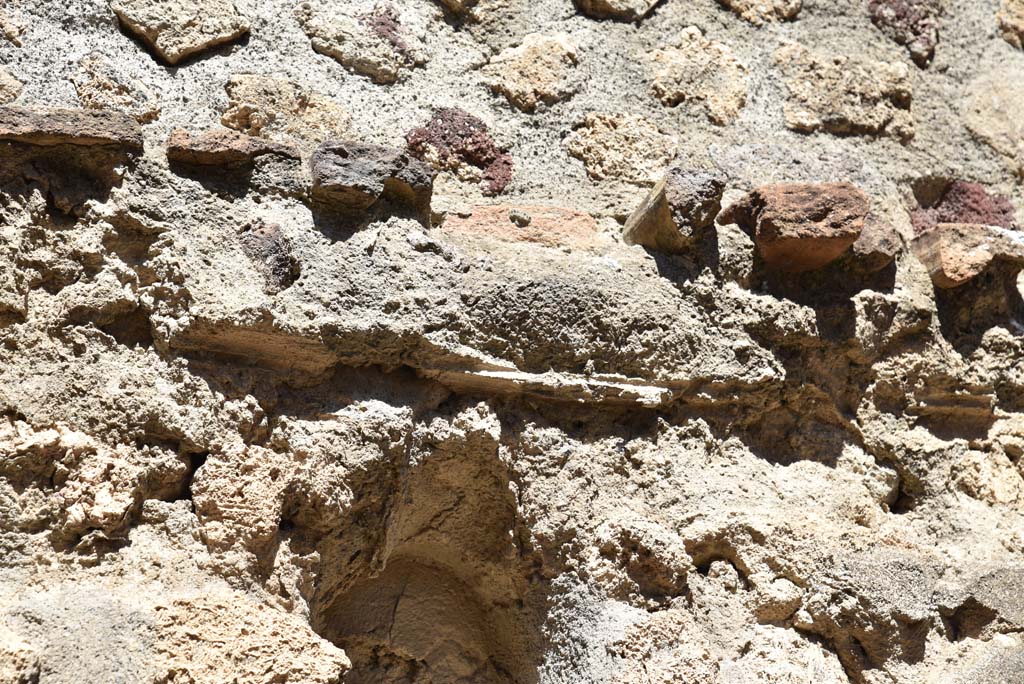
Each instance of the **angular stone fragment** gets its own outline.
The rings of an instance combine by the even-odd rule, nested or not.
[[[1024,0],[1003,0],[997,17],[1001,34],[1006,41],[1018,49],[1024,47]]]
[[[1016,223],[1014,206],[1007,197],[990,193],[982,184],[956,180],[946,187],[939,198],[933,205],[916,209],[910,216],[916,234],[921,235],[933,229],[940,223],[963,224],[977,224],[997,226],[1005,228],[1014,228]]]
[[[568,135],[563,142],[569,154],[583,161],[589,176],[596,180],[611,179],[640,184],[652,183],[675,156],[677,148],[677,139],[660,131],[653,123],[642,117],[595,113],[586,114],[583,125]]]
[[[478,0],[435,0],[438,2],[445,8],[451,12],[457,14],[463,14],[476,6]]]
[[[722,179],[710,173],[690,170],[675,165],[654,188],[625,224],[623,231],[623,239],[626,244],[635,244],[666,252],[682,252],[688,249],[704,230],[712,226],[721,208],[721,200],[725,185]]]
[[[411,130],[406,137],[410,153],[440,171],[450,171],[463,181],[481,183],[484,195],[495,195],[503,192],[512,179],[513,161],[508,152],[499,148],[489,134],[486,124],[478,118],[458,108],[440,108],[424,126]]]
[[[939,39],[938,30],[938,17],[942,10],[939,0],[869,0],[868,10],[874,24],[886,35],[900,45],[905,45],[915,63],[920,67],[925,67],[931,62]]]
[[[188,57],[236,39],[248,33],[250,26],[248,21],[239,14],[232,0],[112,0],[111,7],[124,26],[150,46],[162,60],[173,65]]]
[[[943,289],[959,287],[976,277],[995,261],[1006,262],[1017,269],[1024,268],[1024,233],[995,226],[960,223],[940,223],[932,230],[914,239],[913,246],[914,252],[928,270],[935,286]]]
[[[655,7],[659,0],[576,0],[576,4],[580,12],[589,17],[600,19],[613,19],[621,21],[635,21],[642,18]]]
[[[579,85],[573,74],[578,58],[578,48],[567,33],[562,33],[551,36],[534,33],[526,35],[519,46],[506,49],[494,57],[482,70],[488,84],[493,91],[506,97],[510,104],[523,111],[533,112],[539,103],[551,105],[569,98],[575,93]]]
[[[851,247],[850,254],[850,262],[860,273],[875,273],[892,264],[901,247],[899,236],[894,226],[890,223],[873,214],[868,214],[864,222],[864,227],[860,235]]]
[[[147,123],[159,118],[161,109],[157,98],[144,83],[124,76],[104,54],[99,52],[92,52],[79,61],[79,70],[73,79],[80,104],[86,109],[107,110],[114,110],[132,114],[141,123]]]
[[[325,142],[314,153],[312,158],[313,198],[343,216],[356,217],[370,211],[378,204],[406,209],[422,220],[429,221],[430,203],[435,173],[431,167],[400,150],[372,144],[348,141]]]
[[[724,211],[720,219],[724,223],[735,223],[752,237],[763,260],[772,268],[790,272],[802,272],[818,269],[837,259],[860,238],[868,211],[868,201],[864,193],[850,183],[787,183],[760,187]]]
[[[17,99],[23,89],[23,84],[16,78],[4,67],[0,67],[0,104],[7,104]]]
[[[119,112],[109,111],[93,111],[77,109],[54,109],[36,110],[13,107],[0,107],[0,140],[14,141],[39,146],[48,146],[64,144],[81,146],[110,145],[141,151],[143,144],[141,129],[136,119]]]
[[[295,12],[298,21],[309,38],[315,51],[333,58],[356,73],[369,77],[376,83],[386,84],[396,82],[403,73],[427,62],[423,37],[426,33],[426,20],[417,13],[412,5],[375,4],[365,3],[360,0],[347,0],[330,2],[319,0],[300,3]]]
[[[729,8],[736,14],[745,20],[757,26],[772,22],[795,19],[802,7],[802,0],[718,0],[721,4]]]
[[[475,207],[468,216],[451,216],[443,224],[444,231],[453,233],[493,239],[509,242],[529,242],[551,247],[589,248],[598,244],[597,223],[589,214],[559,207],[530,205],[524,206],[494,205]]]
[[[723,125],[735,120],[746,102],[747,82],[746,68],[738,60],[729,46],[719,42],[706,39],[696,27],[687,27],[681,33],[672,47],[656,50],[650,56],[656,67],[652,88],[656,97],[666,106],[675,106],[683,102],[700,102],[709,119],[716,124]]]
[[[13,18],[4,11],[0,9],[0,33],[7,41],[16,46],[20,47],[22,44],[20,38],[25,30],[24,25],[19,21]]]
[[[967,127],[975,137],[984,142],[1006,158],[1008,165],[1020,176],[1024,176],[1024,99],[1019,96],[1024,90],[1024,75],[1018,67],[1003,66],[981,75],[968,86],[964,103],[964,120]]]
[[[858,58],[817,54],[798,44],[789,44],[775,52],[775,60],[782,70],[789,96],[784,106],[784,115],[787,126],[801,132],[823,131],[839,135],[859,135],[864,134],[889,135],[904,141],[914,136],[914,123],[911,111],[912,87],[909,71],[904,64],[872,61]]]
[[[186,164],[226,166],[252,163],[257,157],[269,154],[296,159],[300,156],[297,149],[227,129],[213,129],[195,136],[182,129],[177,129],[172,132],[167,144],[167,156],[169,160]]]
[[[221,116],[221,123],[229,128],[280,142],[294,142],[314,144],[344,136],[351,124],[351,117],[347,110],[326,96],[282,77],[257,74],[239,74],[231,76],[225,87],[230,104]]]

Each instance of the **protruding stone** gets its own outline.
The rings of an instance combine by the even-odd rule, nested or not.
[[[236,74],[231,77],[225,87],[230,104],[221,117],[221,124],[248,134],[286,143],[294,142],[312,146],[330,139],[340,139],[350,129],[351,117],[347,110],[328,97],[287,79],[278,76],[257,74]]]
[[[636,21],[647,15],[657,4],[658,0],[576,0],[576,5],[581,13],[592,18],[601,19],[614,19],[620,21]]]
[[[425,125],[414,129],[407,134],[406,139],[412,155],[426,162],[439,171],[449,171],[461,180],[481,184],[484,195],[497,195],[504,191],[512,179],[513,161],[508,152],[499,148],[490,135],[486,124],[480,119],[458,108],[440,108]]]
[[[21,92],[23,87],[23,83],[13,76],[6,68],[0,66],[0,104],[7,104],[17,99]]]
[[[565,138],[564,143],[570,155],[583,161],[589,176],[596,180],[610,179],[639,184],[653,183],[675,156],[677,148],[677,139],[673,136],[662,133],[655,124],[640,116],[623,116],[599,113],[586,114],[583,124]]]
[[[914,136],[914,124],[911,111],[912,83],[907,65],[900,63],[879,62],[858,58],[817,54],[798,44],[789,44],[775,52],[775,59],[784,76],[789,96],[783,110],[787,127],[802,132],[823,131],[839,135],[887,135],[906,141]]]
[[[1019,94],[1024,91],[1024,73],[1016,66],[1003,66],[981,75],[968,86],[964,106],[964,122],[974,136],[987,144],[1003,156],[1017,175],[1024,176],[1024,99]]]
[[[13,45],[18,47],[22,47],[21,37],[25,31],[25,27],[22,22],[12,17],[4,10],[0,10],[0,35]]]
[[[394,83],[405,72],[426,63],[427,59],[423,37],[426,32],[426,21],[416,13],[411,5],[378,4],[366,3],[361,0],[316,0],[300,4],[296,10],[296,17],[309,38],[315,51],[333,58],[346,67],[381,84]]]
[[[494,205],[474,207],[468,216],[450,216],[442,226],[446,232],[484,238],[490,238],[506,242],[528,242],[550,247],[590,248],[598,244],[597,224],[591,215],[573,210],[549,206],[524,206]]]
[[[915,210],[910,217],[917,235],[921,235],[933,229],[940,223],[961,224],[977,224],[997,226],[1005,228],[1014,228],[1016,223],[1014,208],[1008,197],[992,194],[981,184],[958,180],[948,185],[934,204]]]
[[[52,109],[36,110],[13,107],[0,107],[0,140],[14,141],[39,146],[48,146],[64,144],[81,146],[110,145],[141,151],[143,144],[141,129],[136,119],[122,113],[113,111],[95,111],[76,109]]]
[[[158,99],[143,82],[124,76],[104,54],[99,52],[92,52],[79,61],[79,70],[73,79],[80,104],[85,108],[99,110],[114,110],[132,114],[141,124],[157,120],[161,111]]]
[[[914,239],[913,246],[914,252],[927,269],[935,286],[944,289],[960,287],[979,275],[995,261],[1004,261],[1017,269],[1024,268],[1024,233],[1000,227],[977,224],[953,223],[940,223],[932,230]]]
[[[228,129],[212,129],[195,136],[182,129],[177,129],[172,132],[167,144],[167,157],[171,161],[187,164],[200,165],[228,166],[252,163],[257,157],[269,154],[296,159],[300,156],[298,150],[287,146],[251,136]]]
[[[162,60],[173,65],[188,57],[225,43],[230,42],[248,33],[250,26],[248,21],[239,14],[232,0],[113,0],[110,5],[124,26],[150,46]]]
[[[870,212],[865,219],[863,231],[851,247],[849,255],[849,264],[859,272],[868,274],[878,272],[892,264],[901,248],[901,241],[895,228],[891,223]]]
[[[942,10],[939,0],[870,0],[868,10],[874,24],[886,35],[898,44],[906,46],[914,62],[920,67],[925,67],[930,63],[939,40],[938,27],[938,17]]]
[[[449,11],[455,14],[461,15],[469,11],[477,5],[478,0],[435,0]]]
[[[1019,49],[1024,47],[1024,0],[1003,0],[1000,10],[997,16],[1001,35],[1010,44]]]
[[[795,19],[802,7],[802,0],[718,0],[721,4],[729,8],[736,14],[745,20],[757,26],[772,22]]]
[[[406,210],[424,221],[429,221],[431,197],[435,172],[426,164],[397,149],[372,144],[348,141],[324,142],[312,156],[313,198],[339,214],[352,218],[360,216],[382,205]]]
[[[651,54],[656,70],[652,87],[655,95],[665,106],[675,106],[683,102],[696,102],[701,104],[709,119],[716,124],[723,125],[735,120],[746,102],[747,82],[746,69],[735,56],[731,48],[723,43],[706,39],[696,27],[688,27],[682,31],[672,47],[656,50]]]
[[[489,86],[493,91],[506,97],[510,104],[525,112],[533,112],[540,103],[551,105],[569,98],[577,91],[579,84],[573,73],[578,61],[578,48],[567,33],[550,36],[534,33],[525,36],[519,46],[506,49],[495,56],[483,70]]]
[[[623,230],[623,240],[628,244],[642,245],[655,250],[678,253],[688,250],[703,231],[712,226],[721,208],[721,200],[725,185],[723,180],[710,173],[690,170],[677,166],[669,170],[665,177],[659,182],[627,221]]]
[[[862,233],[869,206],[867,196],[850,183],[787,183],[760,187],[726,210],[721,217],[722,223],[735,223],[752,237],[763,260],[770,268],[790,272],[804,272],[824,267],[838,258],[855,243]]]

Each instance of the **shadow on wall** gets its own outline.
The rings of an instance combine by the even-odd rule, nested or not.
[[[504,684],[533,684],[538,681],[539,637],[546,599],[542,585],[533,576],[536,565],[524,551],[527,540],[506,466],[500,461],[496,439],[484,432],[473,432],[414,447],[392,474],[388,491],[372,494],[373,485],[353,490],[381,500],[380,505],[354,506],[355,515],[320,544],[322,564],[310,617],[316,631],[345,650],[354,666],[344,681],[356,684],[397,684],[414,682]]]

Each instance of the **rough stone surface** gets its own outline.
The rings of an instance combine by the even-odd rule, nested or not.
[[[582,125],[565,138],[565,145],[569,154],[583,161],[589,176],[595,180],[616,179],[632,183],[651,183],[675,155],[677,148],[676,138],[662,132],[648,120],[634,116],[619,116],[596,113],[587,115]]]
[[[7,69],[0,67],[0,104],[9,104],[18,98],[22,91],[23,87],[23,83],[13,76]]]
[[[167,158],[174,162],[203,165],[234,165],[251,163],[258,157],[265,155],[273,155],[295,159],[299,158],[299,152],[292,148],[227,129],[211,129],[195,136],[182,129],[175,129],[167,142]]]
[[[141,130],[137,122],[131,117],[116,111],[93,111],[77,109],[53,109],[41,110],[12,107],[0,107],[0,139],[39,146],[67,144],[82,146],[111,145],[141,150],[143,144]]]
[[[147,44],[161,59],[170,64],[177,64],[187,58],[201,53],[219,45],[233,41],[249,32],[249,22],[238,13],[233,0],[112,0],[110,6],[124,26]]]
[[[578,48],[567,33],[550,36],[532,34],[525,36],[521,44],[512,48],[508,48],[495,56],[483,70],[484,75],[493,91],[502,95],[514,106],[522,111],[533,112],[540,103],[550,106],[571,96],[579,88],[578,77],[574,73],[578,58]]]
[[[134,78],[122,74],[106,55],[98,52],[92,52],[79,61],[79,70],[74,79],[75,88],[81,106],[88,109],[111,110],[132,114],[142,124],[151,122],[159,117],[160,111],[157,94],[153,93],[145,84]]]
[[[737,224],[752,237],[762,258],[771,266],[784,271],[799,272],[820,268],[835,260],[857,241],[862,232],[869,205],[867,197],[857,188],[849,184],[780,184],[759,188],[728,208],[721,217],[722,222]]]
[[[722,126],[734,120],[746,103],[747,91],[747,71],[728,46],[722,43],[706,39],[696,27],[686,27],[671,47],[654,51],[651,55],[655,70],[652,88],[655,95],[665,106],[675,106],[683,102],[699,103],[711,121]]]
[[[675,165],[651,191],[626,222],[623,228],[623,241],[627,244],[636,244],[667,252],[685,252],[715,220],[721,208],[721,200],[725,184],[722,179],[710,173],[690,170]]]
[[[351,125],[351,116],[341,105],[318,92],[281,77],[257,74],[239,74],[231,76],[225,87],[229,103],[221,118],[221,124],[245,133],[281,142],[300,144],[304,147],[314,146],[328,139],[343,137]]]
[[[313,179],[312,193],[314,198],[342,214],[350,216],[360,216],[378,204],[396,205],[411,211],[417,216],[429,219],[434,172],[430,167],[398,149],[356,142],[328,142],[318,147],[311,160]]]
[[[1015,210],[1008,197],[992,194],[981,184],[957,180],[945,185],[937,199],[922,206],[911,213],[911,220],[916,234],[921,235],[931,230],[939,223],[990,225],[1013,229],[1016,225]]]
[[[636,21],[642,18],[656,6],[658,0],[574,0],[580,11],[587,16],[597,19],[612,19],[620,21]]]
[[[1020,0],[1002,0],[998,16],[998,21],[1001,34],[1006,41],[1018,49],[1024,47],[1024,2]]]
[[[939,38],[939,19],[942,9],[939,0],[869,0],[868,10],[875,25],[884,33],[897,43],[906,46],[914,62],[920,67],[925,67],[932,61]]]
[[[1004,684],[1024,681],[1024,349],[1021,269],[1008,249],[958,287],[937,287],[916,246],[912,213],[937,208],[953,181],[978,185],[945,222],[979,208],[1018,228],[1024,219],[1017,108],[1024,55],[999,35],[1000,0],[944,0],[940,43],[927,70],[873,23],[866,0],[806,2],[795,20],[752,24],[714,0],[657,2],[629,21],[595,20],[569,0],[394,1],[403,40],[419,36],[426,60],[383,85],[314,50],[290,0],[236,2],[253,29],[238,40],[168,67],[119,22],[106,0],[0,2],[21,47],[0,36],[0,63],[24,85],[17,103],[37,114],[83,107],[104,126],[59,117],[0,144],[0,682],[160,684],[471,684]],[[810,272],[771,269],[746,231],[718,218],[681,254],[624,244],[623,225],[673,165],[720,178],[724,207],[765,185],[852,183],[869,204],[860,237],[836,260]],[[828,59],[904,64],[913,89],[914,138],[790,129],[783,118],[789,88],[772,55],[790,41]],[[368,211],[339,216],[328,197],[314,197],[309,154],[325,141],[354,140],[414,160],[407,135],[425,128],[424,166],[441,165],[430,198],[430,220],[386,195],[404,189],[389,165]],[[654,93],[651,55],[694,25],[746,67],[747,103],[727,126],[709,121],[701,99],[666,107]],[[535,35],[565,34],[577,47],[573,96],[526,113],[492,90],[482,72],[493,57]],[[222,119],[241,135],[302,148],[303,160],[266,153],[235,167],[167,162],[172,131],[209,132]],[[119,95],[97,110],[84,89],[91,54],[103,54],[96,87]],[[370,14],[382,1],[317,4],[322,16]],[[489,196],[484,171],[497,158],[512,171],[498,196]],[[448,136],[442,110],[464,111],[483,124]],[[160,116],[140,122],[143,87]],[[1017,239],[1011,227],[965,228]],[[386,10],[373,24],[389,36]]]
[[[917,237],[914,242],[915,252],[929,272],[933,282],[937,287],[946,288],[958,287],[977,277],[995,261],[1009,262],[1017,271],[1024,267],[1024,233],[989,225],[966,223],[939,223],[929,232]]]
[[[407,4],[367,3],[355,0],[333,1],[318,0],[301,3],[295,10],[296,17],[311,41],[313,49],[336,60],[356,73],[370,78],[377,83],[394,83],[406,72],[425,63],[427,59],[422,35],[425,31],[425,20]]]
[[[802,8],[802,0],[719,0],[719,2],[747,21],[757,26],[772,22],[795,19]]]
[[[871,61],[855,57],[829,56],[814,53],[801,45],[789,44],[775,52],[775,59],[785,79],[789,96],[783,109],[787,126],[801,132],[825,131],[840,135],[891,135],[903,141],[914,136],[914,120],[911,112],[912,84],[907,67],[902,63]]]
[[[437,110],[425,125],[415,128],[405,136],[409,150],[415,157],[428,163],[437,170],[450,172],[461,181],[480,184],[483,194],[490,196],[502,193],[512,180],[513,162],[508,152],[499,148],[491,136],[485,123],[477,117],[457,108],[442,108]]]

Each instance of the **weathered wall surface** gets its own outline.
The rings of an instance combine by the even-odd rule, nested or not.
[[[471,683],[918,684],[1024,682],[1024,233],[1024,4],[1019,0],[380,0],[67,0],[11,0],[0,10],[0,682]]]

